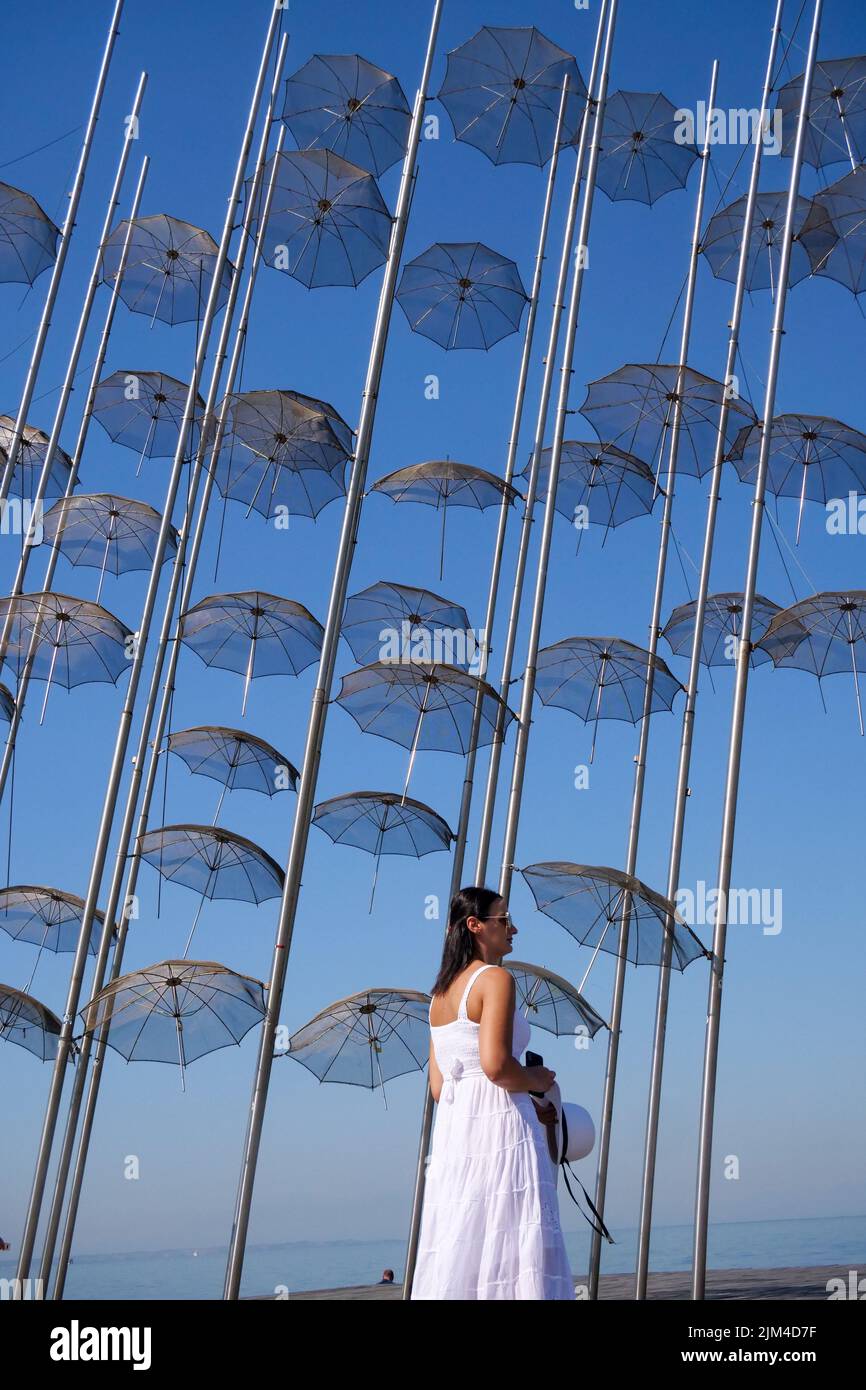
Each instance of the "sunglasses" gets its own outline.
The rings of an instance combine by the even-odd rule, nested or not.
[[[512,929],[516,929],[516,924],[513,918],[510,913],[496,915],[483,920],[488,921],[503,921]]]

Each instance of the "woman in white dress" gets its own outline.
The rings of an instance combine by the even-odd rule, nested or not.
[[[518,1060],[530,1040],[530,1027],[517,1009],[514,976],[499,964],[511,950],[515,928],[503,899],[488,888],[466,887],[453,898],[441,966],[433,987],[431,1007],[430,1086],[437,1110],[427,1175],[412,1300],[575,1300],[575,1291],[560,1225],[554,1165],[549,1152],[545,1127],[556,1120],[553,1104],[537,1106],[529,1092],[545,1092],[553,1084],[555,1073],[543,1066],[527,1067]]]

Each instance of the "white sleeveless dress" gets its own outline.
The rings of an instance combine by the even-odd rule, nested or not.
[[[575,1300],[575,1289],[560,1225],[554,1166],[547,1148],[546,1134],[529,1093],[509,1092],[489,1080],[480,1065],[478,1024],[467,1018],[467,996],[486,964],[472,974],[461,999],[457,1018],[450,1024],[430,1028],[435,1056],[443,1078],[427,1172],[416,1268],[411,1297],[416,1300]],[[531,1027],[515,1009],[512,1049],[518,1059],[530,1041]]]

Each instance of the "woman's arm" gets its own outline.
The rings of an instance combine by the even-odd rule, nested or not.
[[[431,1093],[435,1103],[439,1102],[443,1081],[442,1075],[435,1058],[435,1054],[431,1035],[430,1045],[429,1074],[429,1081]]]
[[[476,988],[483,989],[479,1039],[480,1060],[484,1072],[493,1083],[511,1092],[527,1092],[531,1090],[547,1090],[552,1083],[553,1073],[542,1067],[526,1067],[515,1059],[512,1052],[513,1029],[516,989],[513,975],[503,968],[499,967],[486,972]]]

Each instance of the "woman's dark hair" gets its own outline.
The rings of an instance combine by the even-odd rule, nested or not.
[[[498,892],[482,886],[468,886],[460,889],[454,896],[450,904],[448,925],[439,972],[431,990],[434,995],[444,993],[454,979],[476,956],[475,941],[466,924],[469,917],[475,917],[482,921],[490,916],[492,907],[502,897]]]

